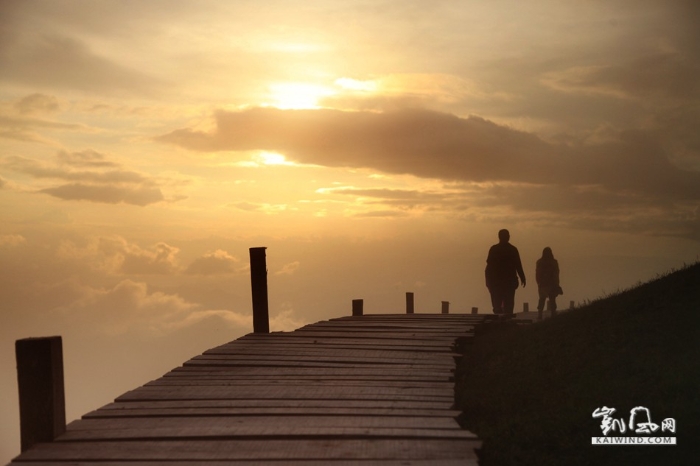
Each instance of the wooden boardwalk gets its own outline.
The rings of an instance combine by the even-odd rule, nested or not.
[[[67,464],[78,466],[109,462],[113,465],[146,466],[182,464],[215,466],[224,464],[293,466],[406,465],[477,465],[474,449],[481,445],[475,435],[460,428],[455,419],[459,412],[454,410],[455,340],[470,337],[483,316],[458,314],[396,314],[338,318],[306,326],[292,332],[247,335],[197,356],[158,379],[119,397],[113,402],[68,425],[67,431],[53,442],[36,444],[15,459],[12,465]]]

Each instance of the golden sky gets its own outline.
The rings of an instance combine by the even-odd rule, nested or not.
[[[76,417],[153,378],[198,353],[251,331],[248,248],[267,245],[272,330],[282,330],[349,313],[352,298],[364,298],[366,312],[401,312],[405,291],[415,291],[417,311],[438,312],[443,299],[458,313],[475,306],[490,311],[483,276],[486,253],[500,228],[509,228],[531,284],[516,293],[517,306],[535,302],[534,263],[545,246],[551,246],[562,268],[563,302],[584,302],[698,259],[700,251],[700,9],[694,0],[518,1],[291,1],[83,0],[0,0],[0,367],[6,376],[0,384],[0,428],[0,463],[19,451],[13,343],[20,337],[63,334],[69,418]]]

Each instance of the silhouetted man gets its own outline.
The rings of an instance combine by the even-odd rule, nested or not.
[[[494,314],[513,315],[515,292],[519,284],[518,277],[524,288],[526,284],[526,280],[517,248],[509,243],[510,236],[508,230],[503,229],[498,232],[499,243],[492,246],[489,251],[485,273],[486,279],[486,285],[490,292]]]

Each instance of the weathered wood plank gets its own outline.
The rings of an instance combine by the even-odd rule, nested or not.
[[[461,413],[457,410],[443,409],[402,408],[398,409],[390,408],[338,407],[244,407],[186,407],[178,406],[173,408],[155,407],[150,408],[121,406],[128,403],[116,403],[117,407],[107,406],[83,415],[82,419],[90,419],[124,417],[191,417],[214,416],[226,417],[231,416],[291,416],[295,417],[308,416],[389,416],[412,417],[437,417],[454,419]]]
[[[311,415],[280,419],[276,416],[267,416],[262,415],[249,417],[152,417],[144,419],[85,419],[74,421],[67,426],[68,431],[83,431],[104,430],[109,434],[114,430],[129,430],[146,429],[156,431],[160,429],[180,430],[191,429],[217,429],[235,434],[246,435],[247,430],[264,428],[269,430],[278,429],[289,431],[294,435],[294,430],[304,428],[337,428],[352,427],[418,429],[453,429],[468,432],[461,429],[453,418],[437,417],[399,416],[317,416]],[[272,435],[266,432],[260,435]]]
[[[102,409],[122,409],[141,408],[145,407],[154,409],[163,408],[267,408],[275,407],[284,408],[342,408],[391,409],[440,409],[450,410],[453,404],[453,400],[344,400],[294,399],[279,400],[275,399],[261,399],[257,400],[241,399],[234,399],[220,400],[152,400],[118,401],[105,405]]]
[[[398,382],[405,381],[410,382],[414,381],[437,382],[452,382],[451,374],[441,373],[432,373],[427,375],[405,374],[401,372],[396,372],[376,374],[365,374],[360,372],[331,375],[299,373],[274,374],[264,373],[240,373],[238,368],[229,369],[220,367],[212,368],[187,366],[179,370],[174,370],[164,375],[161,379],[188,379],[211,380],[241,380],[254,381],[277,380],[302,381],[306,380],[329,381],[342,381],[346,380],[365,381],[381,381]]]
[[[362,368],[382,370],[391,368],[402,370],[417,372],[422,370],[438,372],[442,367],[429,364],[411,363],[413,364],[369,363],[360,364],[354,363],[303,361],[248,360],[224,359],[193,359],[184,363],[184,366],[230,366],[253,367],[260,367],[267,366],[271,368],[315,368],[332,369],[353,368],[358,369]],[[445,367],[444,371],[448,371],[447,366],[442,366]]]
[[[445,390],[453,390],[453,383],[449,382],[419,382],[403,381],[399,382],[391,381],[366,381],[348,380],[344,381],[332,380],[328,381],[310,380],[303,381],[283,379],[249,380],[242,379],[236,380],[203,380],[199,378],[163,378],[148,383],[144,385],[145,387],[166,386],[212,386],[233,387],[256,386],[281,385],[299,387],[375,387],[410,388],[436,388]]]
[[[275,416],[257,416],[253,417],[192,417],[188,418],[176,417],[125,418],[109,419],[86,419],[73,422],[68,426],[67,432],[56,441],[166,439],[170,440],[185,439],[204,439],[272,437],[359,438],[439,438],[443,439],[456,438],[475,439],[474,434],[460,428],[454,419],[429,417],[355,416],[301,416],[293,418],[282,418]]]
[[[330,387],[293,387],[277,386],[255,387],[238,387],[234,390],[229,387],[211,386],[190,387],[186,386],[164,387],[155,387],[149,386],[135,389],[120,396],[116,400],[146,400],[169,399],[340,399],[375,399],[379,400],[402,399],[453,399],[453,389],[417,388],[349,387],[336,388]]]
[[[478,466],[477,457],[466,459],[454,459],[444,458],[436,460],[414,459],[392,460],[384,459],[332,460],[332,466]],[[328,460],[273,460],[272,464],[269,460],[263,460],[247,459],[244,464],[248,466],[329,466]],[[173,466],[173,462],[169,461],[110,461],[108,466]],[[187,466],[232,466],[230,461],[207,461],[188,460]],[[104,461],[68,461],[59,463],[62,466],[105,466]],[[24,466],[56,466],[57,462],[40,462],[31,461],[20,463]]]
[[[284,354],[274,355],[246,354],[228,353],[230,354],[210,353],[194,357],[189,361],[244,361],[303,362],[331,363],[354,364],[423,364],[431,366],[443,366],[454,367],[454,358],[450,357],[429,359],[404,357],[403,358],[393,357],[384,357],[378,356],[374,358],[345,356],[340,355],[334,356],[324,356],[320,354],[296,354],[290,351]]]
[[[184,461],[228,460],[235,461],[291,460],[318,461],[339,459],[376,460],[458,459],[471,460],[475,459],[474,449],[480,446],[479,440],[461,439],[425,439],[419,442],[414,439],[378,439],[371,441],[364,439],[267,439],[238,440],[226,439],[190,442],[184,441],[121,441],[55,442],[47,444],[39,444],[22,455],[22,461],[40,461],[44,460],[67,461],[131,460],[142,461],[163,461],[167,460]]]
[[[205,351],[202,355],[219,354],[260,355],[277,355],[289,351],[294,351],[295,354],[302,355],[323,355],[336,357],[343,356],[347,357],[378,358],[407,358],[417,360],[435,360],[461,356],[460,354],[453,351],[446,350],[438,352],[426,352],[417,354],[414,352],[372,348],[335,348],[317,345],[311,346],[291,345],[287,345],[279,347],[271,347],[267,345],[263,347],[251,348],[220,347]]]

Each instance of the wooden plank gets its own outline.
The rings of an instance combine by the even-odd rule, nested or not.
[[[67,432],[56,441],[167,439],[171,440],[184,439],[204,439],[272,437],[359,438],[454,438],[475,439],[476,435],[460,428],[454,419],[434,417],[354,416],[302,416],[282,419],[277,416],[253,416],[249,417],[169,417],[86,419],[75,421],[68,426]]]
[[[268,375],[281,377],[286,376],[327,376],[331,377],[340,376],[368,377],[379,376],[386,376],[402,378],[407,377],[452,377],[451,372],[444,370],[424,370],[423,365],[415,368],[402,366],[374,367],[363,366],[323,367],[285,367],[233,366],[209,366],[193,364],[174,369],[170,372],[193,373],[210,373],[248,375],[252,376],[259,375]]]
[[[123,409],[142,408],[157,409],[182,407],[187,408],[272,408],[276,407],[283,408],[340,408],[389,409],[443,409],[450,410],[453,404],[453,400],[368,400],[329,400],[307,399],[288,399],[284,400],[270,399],[251,400],[247,399],[207,400],[152,400],[118,401],[105,405],[102,409]]]
[[[340,332],[324,331],[320,330],[318,331],[297,331],[285,334],[284,336],[272,334],[266,335],[252,335],[243,337],[250,340],[255,340],[277,338],[283,338],[289,341],[296,338],[311,338],[315,339],[322,338],[332,338],[340,340],[353,339],[370,339],[383,341],[383,342],[404,340],[408,343],[415,343],[421,340],[429,341],[433,346],[437,343],[451,345],[454,338],[466,336],[472,336],[464,332],[454,332],[445,334],[432,332],[433,333],[413,332],[379,332],[375,333],[365,332],[355,332],[344,334]]]
[[[454,429],[461,430],[453,418],[437,417],[397,416],[301,416],[281,422],[278,417],[261,415],[249,417],[164,417],[160,416],[143,419],[86,419],[74,421],[67,426],[69,431],[102,430],[109,432],[113,430],[124,430],[147,429],[155,430],[163,428],[174,429],[186,429],[195,428],[210,429],[214,428],[238,431],[242,429],[263,428],[276,428],[281,427],[285,429],[314,428],[349,427],[395,428],[416,429]]]
[[[340,459],[354,459],[371,461],[388,459],[399,460],[429,459],[433,460],[454,459],[475,460],[474,449],[480,446],[479,440],[463,439],[425,439],[419,442],[414,439],[377,439],[370,441],[363,439],[325,439],[284,439],[206,440],[193,442],[181,441],[120,441],[56,442],[37,445],[20,456],[23,461],[100,461],[125,460],[148,461],[163,461],[167,460],[186,461],[226,460],[235,461],[291,460],[318,461]]]
[[[298,427],[280,423],[276,425],[264,426],[239,426],[235,427],[227,426],[206,426],[169,428],[167,427],[155,428],[81,430],[69,430],[59,437],[56,442],[127,440],[186,440],[227,439],[292,438],[296,439],[309,438],[321,439],[328,438],[359,439],[397,438],[404,439],[477,439],[474,435],[467,431],[458,428],[450,429],[413,429],[362,427]],[[134,419],[139,421],[144,419]]]
[[[313,345],[303,345],[298,343],[295,345],[288,345],[273,347],[268,346],[270,345],[244,348],[230,347],[220,347],[211,349],[204,352],[203,355],[212,354],[264,355],[276,356],[282,352],[291,351],[299,355],[326,355],[326,357],[352,357],[375,358],[405,358],[409,357],[414,360],[429,361],[462,356],[460,354],[446,348],[441,351],[418,353],[408,350],[396,349],[364,348],[358,348],[350,346],[343,348],[336,348],[323,345],[311,344]]]
[[[187,417],[218,416],[222,417],[233,416],[292,416],[296,417],[307,416],[385,416],[420,417],[437,417],[455,419],[461,411],[446,409],[396,408],[328,407],[186,407],[179,406],[171,408],[158,407],[120,406],[128,403],[115,403],[115,407],[107,406],[83,415],[81,419],[89,419],[123,417]]]
[[[265,336],[258,335],[242,337],[241,343],[254,344],[261,344],[272,345],[277,343],[288,344],[292,343],[321,344],[357,345],[361,346],[376,347],[381,345],[399,347],[420,347],[444,349],[453,347],[454,343],[454,339],[443,338],[438,341],[434,339],[415,339],[404,336],[391,339],[381,338],[373,338],[353,336],[348,336],[345,338],[339,338],[335,335],[328,337],[322,337],[318,335],[309,336],[295,335],[294,337],[271,334]]]
[[[156,380],[185,379],[233,381],[239,380],[250,381],[273,381],[277,380],[302,381],[345,381],[349,380],[358,381],[379,382],[383,381],[392,382],[433,382],[437,383],[452,382],[452,376],[439,376],[437,374],[425,375],[409,375],[398,372],[387,374],[372,374],[366,375],[360,374],[329,375],[297,374],[293,373],[283,374],[267,374],[263,373],[249,374],[241,374],[237,369],[225,370],[211,370],[189,366],[180,370],[174,370]]]
[[[434,388],[452,390],[454,389],[454,384],[450,382],[380,381],[367,381],[347,380],[343,381],[333,380],[326,381],[310,380],[303,381],[283,379],[247,380],[243,379],[233,380],[204,380],[197,378],[163,378],[145,384],[144,387],[170,386],[216,386],[235,387],[281,385],[299,387],[378,387],[407,388]]]
[[[155,387],[149,386],[135,389],[120,396],[117,400],[146,400],[169,399],[375,399],[379,400],[396,399],[432,399],[441,398],[454,399],[453,389],[419,388],[350,387],[335,388],[331,387],[293,387],[277,386],[255,387],[238,387],[234,390],[228,387],[212,386],[190,387],[186,386],[164,387]]]
[[[249,362],[253,361],[292,362],[306,362],[356,364],[413,364],[417,363],[432,366],[448,366],[453,369],[455,362],[452,357],[430,359],[405,357],[401,358],[395,357],[384,357],[378,356],[373,358],[345,356],[338,355],[325,356],[318,354],[296,354],[292,352],[287,352],[286,354],[274,355],[261,355],[257,354],[241,355],[236,353],[222,354],[207,354],[194,357],[189,361],[244,361]]]
[[[367,363],[359,365],[355,363],[329,362],[301,361],[250,360],[204,359],[193,359],[184,363],[185,366],[212,366],[210,367],[223,366],[258,367],[267,366],[271,368],[300,368],[342,369],[344,368],[361,369],[361,368],[382,370],[391,368],[415,372],[423,370],[440,373],[440,371],[445,372],[454,370],[446,366],[438,366],[427,364],[414,363],[414,364]]]
[[[470,459],[460,458],[456,459],[444,458],[437,460],[412,459],[396,460],[385,459],[353,460],[341,460],[333,459],[331,465],[336,466],[478,466],[478,461],[475,457]],[[274,460],[273,466],[329,466],[328,459],[322,460]],[[169,461],[110,461],[108,466],[173,466],[173,462]],[[206,461],[188,460],[187,466],[231,466],[231,461]],[[104,461],[69,461],[59,463],[63,466],[105,466]],[[262,460],[248,459],[244,461],[246,466],[270,466],[270,460]],[[30,461],[20,463],[24,466],[54,466],[58,463]]]

